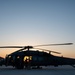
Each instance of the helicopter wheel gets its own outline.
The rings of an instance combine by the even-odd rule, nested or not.
[[[75,68],[75,65],[71,65],[71,66]]]
[[[19,64],[14,67],[18,69],[23,69],[24,67],[24,65],[21,65]]]
[[[42,67],[38,66],[33,66],[32,69],[42,69]]]
[[[37,65],[37,69],[42,69],[42,67],[38,66]]]

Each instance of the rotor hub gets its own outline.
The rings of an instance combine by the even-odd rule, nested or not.
[[[34,47],[32,46],[25,46],[24,49],[28,49],[28,50]]]

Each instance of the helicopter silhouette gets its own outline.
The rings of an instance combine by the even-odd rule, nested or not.
[[[0,66],[4,65],[7,66],[12,66],[18,69],[23,69],[24,68],[28,69],[35,68],[42,68],[42,66],[55,66],[56,67],[60,65],[62,66],[63,65],[70,65],[74,67],[75,67],[75,59],[73,58],[62,57],[53,55],[50,53],[62,54],[59,52],[53,51],[45,49],[42,49],[38,47],[48,46],[52,46],[67,45],[71,45],[74,43],[63,43],[59,44],[47,44],[43,45],[29,46],[1,46],[0,48],[22,48],[8,55],[7,54],[5,58],[1,58],[0,61]],[[36,51],[31,49],[38,49]],[[40,51],[41,50],[43,51]]]

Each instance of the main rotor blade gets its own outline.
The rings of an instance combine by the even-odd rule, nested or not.
[[[45,49],[37,48],[33,48],[36,49],[37,49],[50,52],[58,54],[62,54],[59,52],[53,51]]]
[[[23,49],[28,48],[32,48],[30,47],[34,48],[33,47],[46,46],[52,46],[65,45],[72,45],[74,43],[63,43],[59,44],[46,44],[42,45],[30,46],[0,46],[0,48],[25,48]]]
[[[23,48],[25,46],[1,46],[0,48]]]
[[[28,49],[33,48],[33,46],[1,46],[0,48],[17,48]]]
[[[46,46],[53,46],[64,45],[72,45],[74,43],[63,43],[59,44],[49,44],[39,45],[33,46],[35,47]]]

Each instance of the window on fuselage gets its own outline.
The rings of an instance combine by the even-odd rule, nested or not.
[[[25,56],[24,59],[24,61],[28,60],[32,60],[32,56]]]

